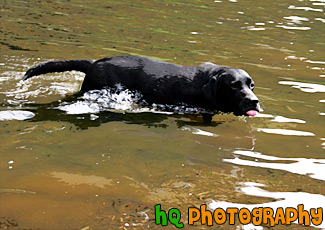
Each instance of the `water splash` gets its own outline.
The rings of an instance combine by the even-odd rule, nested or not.
[[[125,112],[136,113],[148,112],[168,114],[176,113],[177,114],[190,114],[202,112],[205,112],[205,110],[200,108],[195,108],[183,103],[174,105],[156,104],[149,105],[143,98],[143,96],[140,92],[136,91],[130,90],[119,84],[112,88],[106,88],[99,90],[92,90],[87,92],[76,101],[71,103],[64,102],[57,108],[64,111],[68,114],[78,114],[97,113],[103,111]]]
[[[140,108],[135,103],[145,103],[140,93],[126,89],[122,85],[118,84],[113,88],[106,88],[99,90],[92,90],[85,93],[75,102],[69,103],[64,102],[57,108],[64,111],[68,114],[76,114],[97,113],[101,111],[109,110],[122,111],[134,111]]]

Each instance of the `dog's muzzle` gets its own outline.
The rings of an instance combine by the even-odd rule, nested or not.
[[[256,96],[251,90],[247,90],[245,93],[246,96],[245,97],[242,101],[239,106],[242,114],[244,115],[253,116],[257,115],[261,110],[261,109],[258,98]]]

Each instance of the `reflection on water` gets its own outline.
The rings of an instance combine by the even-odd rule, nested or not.
[[[0,37],[0,208],[0,226],[4,228],[31,229],[77,229],[162,228],[154,224],[153,205],[160,202],[166,209],[173,207],[179,208],[185,213],[189,207],[202,205],[210,200],[223,201],[225,205],[252,206],[246,204],[267,205],[272,207],[295,206],[300,202],[309,207],[316,206],[324,201],[324,151],[325,147],[324,112],[324,4],[324,0],[292,1],[288,2],[280,0],[271,1],[227,0],[203,1],[99,1],[12,1],[3,1],[1,10]],[[216,114],[210,124],[204,123],[197,110],[183,105],[145,105],[139,93],[120,88],[90,91],[84,94],[78,93],[85,74],[78,72],[51,73],[25,81],[21,81],[26,70],[35,64],[54,59],[95,59],[126,54],[141,55],[184,65],[198,65],[207,62],[244,69],[254,78],[257,94],[265,111],[254,117],[236,117],[231,114]],[[243,181],[251,181],[260,184],[243,184],[236,190],[236,185]],[[221,226],[226,229],[237,228],[241,226]],[[293,228],[306,229],[296,224]],[[242,226],[247,230],[255,226]],[[260,190],[261,184],[268,188]],[[278,226],[284,230],[288,226]],[[277,200],[270,203],[269,198]]]
[[[92,175],[93,176],[86,176],[77,174],[73,174],[62,172],[52,172],[51,175],[55,178],[59,179],[59,181],[61,181],[70,185],[73,186],[84,184],[86,184],[92,186],[96,186],[100,188],[105,188],[106,185],[110,185],[112,184],[112,180],[104,178],[105,177],[100,177]]]
[[[244,208],[251,210],[255,208],[266,207],[275,210],[279,207],[285,208],[292,207],[296,208],[299,204],[303,203],[304,207],[304,210],[309,210],[313,208],[325,207],[325,196],[321,195],[302,192],[270,192],[266,190],[260,188],[266,185],[252,182],[246,182],[241,184],[237,189],[244,194],[251,196],[263,197],[275,199],[277,201],[258,204],[245,204],[233,203],[221,201],[212,201],[209,205],[210,208],[214,210],[218,208],[221,208],[225,210],[229,207],[233,208],[234,207],[239,209]],[[323,229],[325,226],[324,220],[320,225],[316,226],[311,223],[312,226]],[[298,224],[298,221],[293,222]]]
[[[295,7],[297,6],[290,5],[288,8],[288,9],[297,10],[311,11],[318,12],[323,12],[323,9],[308,7]]]
[[[27,111],[16,111],[10,110],[12,111],[0,111],[0,121],[11,120],[25,120],[33,118],[35,115],[34,113]]]
[[[275,116],[270,114],[266,114],[260,113],[255,116],[255,117],[266,118],[275,118],[271,120],[272,122],[289,123],[306,123],[306,121],[298,119],[294,119],[281,116]]]
[[[223,159],[223,161],[228,162],[239,165],[245,165],[249,166],[266,168],[282,170],[287,171],[294,173],[303,175],[307,175],[313,178],[321,180],[325,180],[324,170],[325,164],[325,159],[319,159],[297,158],[284,158],[265,155],[257,152],[246,151],[242,151],[237,150],[233,153],[237,155],[252,157],[256,159],[254,161],[246,160],[241,159],[237,157],[233,159]],[[259,159],[270,161],[294,161],[294,163],[277,163],[259,162]]]
[[[276,129],[260,128],[256,130],[258,131],[273,134],[287,135],[300,136],[314,136],[316,135],[310,132],[300,131],[294,130],[278,129]]]
[[[305,123],[307,122],[299,119],[294,119],[288,118],[281,116],[274,116],[276,117],[272,120],[270,121],[277,122],[282,122],[286,123],[290,122],[295,123]]]
[[[200,135],[213,137],[217,137],[219,135],[209,132],[199,129],[192,127],[192,128],[184,126],[184,127],[181,128],[181,130],[190,131],[194,134]]]
[[[297,88],[304,92],[308,92],[312,93],[319,92],[325,92],[325,86],[323,85],[307,83],[296,82],[286,81],[280,81],[279,84],[286,85],[292,85],[292,88]]]

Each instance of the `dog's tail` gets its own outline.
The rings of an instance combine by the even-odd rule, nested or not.
[[[30,68],[26,73],[23,79],[24,80],[26,80],[34,76],[35,76],[48,73],[57,72],[61,72],[70,71],[74,70],[79,71],[86,73],[90,65],[94,63],[94,61],[90,60],[54,60],[52,61],[44,62]]]

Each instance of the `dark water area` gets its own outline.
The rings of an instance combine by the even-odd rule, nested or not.
[[[218,207],[295,207],[304,203],[305,209],[325,207],[325,119],[325,83],[325,51],[324,0],[264,1],[233,0],[197,1],[85,1],[73,0],[47,1],[1,0],[0,5],[0,229],[170,229],[155,224],[154,205],[161,204],[163,209],[176,208],[182,211],[185,228],[204,229],[208,227],[197,224],[189,228],[186,215],[188,208],[207,204],[212,210]],[[200,116],[187,114],[184,107],[173,108],[175,112],[163,112],[158,108],[147,108],[134,103],[135,94],[127,90],[117,92],[107,89],[78,94],[84,75],[76,71],[38,76],[23,82],[22,78],[26,70],[35,64],[54,59],[92,59],[129,54],[150,57],[182,65],[198,65],[208,62],[246,70],[254,79],[258,96],[264,111],[255,117],[239,117],[232,114],[216,114],[210,124],[205,124]],[[215,225],[211,228],[236,229],[268,229],[270,226],[244,226],[237,222],[235,226]],[[325,228],[324,222],[321,226],[279,225],[275,229],[304,229]]]

